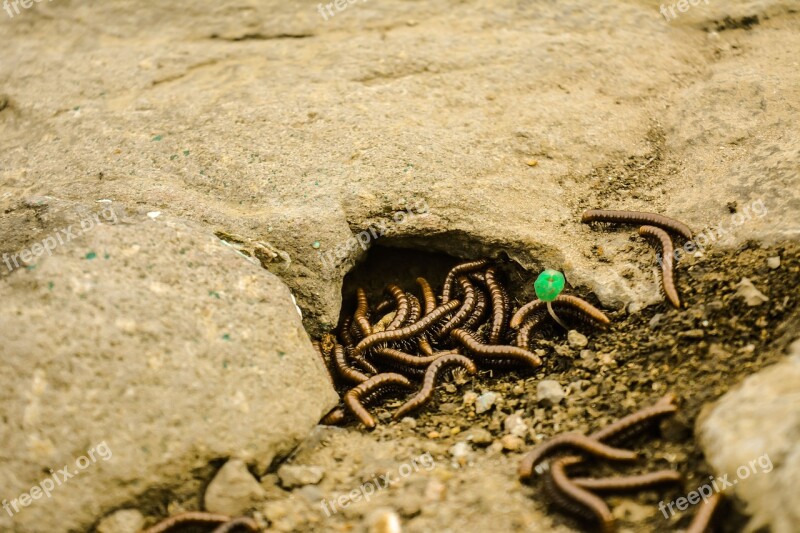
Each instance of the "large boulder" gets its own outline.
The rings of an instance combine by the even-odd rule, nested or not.
[[[27,212],[37,214],[18,251],[31,262],[8,273],[5,263],[0,281],[0,359],[5,370],[0,376],[0,482],[6,507],[0,514],[0,531],[49,533],[84,530],[101,516],[153,490],[169,493],[213,470],[221,458],[236,457],[263,473],[277,456],[288,453],[338,400],[323,366],[310,343],[288,287],[261,266],[195,225],[153,213],[126,216],[116,204],[106,203],[90,210],[39,197],[20,206],[5,217],[0,233],[10,236],[15,228],[6,222],[28,220]]]

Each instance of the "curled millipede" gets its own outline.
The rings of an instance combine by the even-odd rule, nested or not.
[[[584,316],[596,323],[604,326],[610,324],[610,320],[603,312],[584,300],[575,296],[569,295],[559,295],[550,303],[556,308],[563,306],[578,311]],[[547,302],[537,299],[522,306],[513,316],[510,322],[510,327],[517,329],[530,314],[538,312],[546,308]]]
[[[496,277],[496,272],[493,266],[485,271],[485,282],[490,293],[492,304],[492,322],[488,340],[488,344],[498,344],[502,336],[506,321],[504,297],[503,290]]]
[[[450,301],[453,285],[457,278],[462,274],[467,273],[481,269],[488,264],[488,260],[483,259],[458,264],[450,270],[447,275],[444,282],[442,292],[442,304],[446,303]]]
[[[434,292],[427,280],[422,277],[417,277],[416,282],[422,291],[424,307],[424,315],[431,313],[436,306],[436,297]]]
[[[351,332],[352,321],[352,317],[348,316],[344,316],[340,324],[339,329],[339,338],[342,342],[342,343],[346,348],[355,346],[354,339]]]
[[[406,326],[399,329],[374,333],[366,338],[362,339],[354,349],[353,354],[360,355],[370,348],[381,343],[399,341],[413,337],[420,334],[447,314],[451,312],[460,306],[460,300],[452,300],[438,307],[433,311],[412,325]]]
[[[475,304],[472,312],[463,323],[461,326],[464,329],[476,329],[479,324],[481,323],[485,316],[487,309],[487,298],[480,289],[475,289]]]
[[[405,292],[399,287],[395,285],[389,285],[386,289],[394,299],[396,304],[396,313],[394,318],[386,328],[387,331],[399,328],[405,321],[409,312],[409,303]]]
[[[544,321],[547,316],[544,312],[528,317],[517,332],[516,341],[516,345],[521,348],[528,349],[530,348],[530,338],[533,330]]]
[[[414,295],[410,293],[406,293],[406,297],[409,303],[409,312],[405,321],[403,325],[409,325],[414,323],[418,321],[420,317],[422,312],[420,303],[418,299]]]
[[[673,262],[672,258],[674,253],[672,241],[668,234],[663,230],[657,227],[651,226],[641,226],[639,229],[639,234],[644,237],[660,241],[662,253],[661,267],[662,271],[662,282],[664,293],[671,304],[676,308],[680,308],[680,301],[677,290],[674,283],[673,270]]]
[[[322,425],[338,425],[343,422],[346,416],[346,412],[342,406],[337,406],[330,411],[318,422]]]
[[[345,404],[354,415],[369,429],[373,429],[377,424],[374,418],[367,410],[364,405],[376,396],[394,390],[411,389],[414,387],[407,378],[399,374],[393,373],[382,373],[376,375],[361,383],[346,393],[344,397]]]
[[[596,478],[572,478],[572,482],[577,486],[590,491],[615,492],[626,492],[646,489],[655,486],[670,483],[679,483],[683,480],[679,472],[672,470],[661,470],[638,475]]]
[[[383,299],[375,308],[375,315],[379,316],[385,313],[394,307],[395,303],[393,299]]]
[[[377,359],[391,362],[399,366],[405,366],[414,369],[419,369],[423,370],[442,356],[447,352],[441,352],[427,356],[417,356],[398,350],[390,348],[381,348],[374,351],[373,356]]]
[[[334,350],[334,364],[338,375],[348,381],[356,383],[361,383],[366,381],[370,378],[352,366],[347,361],[345,348],[341,344],[336,344]]]
[[[464,292],[463,302],[460,308],[453,317],[452,317],[436,332],[437,338],[445,338],[449,335],[450,331],[459,326],[471,315],[477,302],[476,295],[476,291],[474,286],[465,276],[459,276],[457,280],[461,286]]]
[[[554,460],[549,470],[549,477],[552,482],[554,489],[566,497],[591,510],[598,523],[601,533],[612,533],[615,528],[615,520],[610,510],[603,500],[590,492],[575,485],[566,474],[566,468],[582,462],[583,458],[576,456],[568,456]]]
[[[372,332],[372,327],[369,318],[369,305],[366,293],[363,288],[357,288],[356,294],[357,300],[357,307],[355,311],[353,320],[359,329],[362,337],[369,336]]]
[[[245,517],[239,517],[217,527],[210,533],[229,533],[237,529],[241,528],[251,532],[259,533],[260,528],[253,518]]]
[[[186,512],[170,517],[147,529],[142,533],[163,533],[177,526],[189,524],[210,524],[214,525],[223,524],[231,521],[231,517],[224,515],[202,512]]]
[[[677,407],[674,403],[675,399],[674,395],[670,393],[662,397],[652,406],[640,410],[624,417],[601,429],[590,434],[589,437],[599,441],[620,441],[625,439],[645,425],[659,418],[677,412]]]
[[[719,492],[714,492],[700,507],[684,533],[705,533],[722,498],[722,494]]]
[[[541,366],[541,361],[539,357],[527,350],[515,346],[499,345],[487,345],[478,341],[471,332],[458,328],[451,331],[451,337],[474,355],[479,356],[479,362],[486,363],[491,363],[493,359],[498,360],[511,360],[518,363],[523,363],[535,368]]]
[[[394,413],[393,418],[397,420],[428,403],[433,397],[434,390],[438,376],[445,370],[453,366],[462,366],[469,374],[473,374],[477,372],[475,365],[471,360],[461,355],[455,354],[448,354],[442,355],[429,365],[426,371],[422,387],[418,393],[404,404]]]
[[[549,455],[555,451],[564,448],[575,448],[595,456],[610,460],[625,461],[634,460],[638,457],[637,453],[629,450],[611,447],[581,433],[574,432],[558,435],[538,445],[525,456],[519,464],[518,471],[520,479],[525,480],[530,479],[536,466]]]
[[[655,213],[621,210],[607,210],[594,209],[585,211],[582,215],[581,220],[584,223],[598,222],[619,223],[626,223],[640,225],[650,225],[674,232],[682,236],[688,240],[692,240],[692,233],[690,228],[686,224],[671,218]]]

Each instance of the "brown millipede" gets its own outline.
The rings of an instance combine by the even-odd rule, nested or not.
[[[624,449],[612,447],[602,443],[598,440],[576,432],[557,435],[539,444],[524,457],[518,466],[518,473],[521,480],[530,479],[537,464],[556,450],[567,447],[576,448],[593,455],[609,460],[628,461],[635,460],[639,455],[635,452]]]
[[[473,284],[464,276],[459,276],[457,280],[461,286],[464,292],[463,302],[459,310],[440,328],[436,332],[436,337],[440,339],[445,338],[449,335],[450,331],[462,324],[472,313],[476,304],[476,292]]]
[[[677,411],[677,406],[674,404],[675,396],[671,393],[664,396],[660,399],[652,406],[645,408],[619,419],[607,426],[590,434],[590,437],[599,441],[613,441],[622,440],[636,430],[645,424],[653,420],[673,413]]]
[[[374,418],[363,405],[379,394],[398,389],[411,389],[414,387],[407,378],[399,374],[393,373],[381,373],[370,378],[347,392],[344,397],[345,404],[354,415],[369,429],[373,429],[377,424]]]
[[[386,331],[397,329],[405,322],[409,311],[409,303],[405,291],[396,285],[388,285],[386,291],[394,298],[396,305],[396,313],[394,318],[386,328]]]
[[[190,524],[223,524],[231,520],[231,517],[224,515],[202,512],[186,512],[170,517],[147,529],[142,533],[163,533],[179,525]]]
[[[456,341],[463,345],[468,351],[475,355],[480,356],[479,361],[485,363],[491,363],[493,359],[509,359],[521,363],[527,364],[535,368],[541,366],[541,361],[539,357],[527,350],[515,346],[499,345],[487,345],[480,342],[476,339],[472,333],[464,329],[456,328],[451,333],[451,337]]]
[[[429,365],[425,373],[422,387],[418,393],[404,404],[394,413],[393,418],[397,420],[428,403],[433,397],[434,390],[438,376],[446,369],[453,366],[460,366],[466,369],[469,374],[474,374],[477,370],[474,363],[469,359],[461,355],[455,354],[447,354],[439,357]]]
[[[609,325],[611,320],[601,311],[581,298],[571,295],[562,295],[558,296],[551,302],[553,306],[557,308],[561,306],[569,307],[578,311],[595,322],[602,325]],[[510,327],[517,328],[521,325],[527,316],[546,308],[547,302],[537,299],[522,306],[513,316],[510,322]]]
[[[318,422],[322,425],[338,425],[344,421],[346,413],[342,406],[337,406],[330,411]]]
[[[682,236],[688,240],[692,240],[692,233],[690,228],[685,224],[669,217],[654,213],[623,210],[608,210],[592,209],[586,211],[582,214],[581,221],[585,223],[597,222],[624,223],[656,226],[666,230],[672,231]]]
[[[210,532],[212,533],[229,533],[238,528],[243,528],[250,532],[257,533],[260,531],[260,527],[255,520],[249,517],[239,517],[219,526]]]
[[[420,317],[422,312],[420,303],[418,299],[414,295],[410,293],[406,293],[406,297],[409,303],[409,312],[405,321],[403,325],[409,325],[414,323],[418,321]]]
[[[347,361],[345,348],[341,344],[336,344],[334,350],[334,364],[338,375],[348,381],[356,383],[361,383],[366,381],[370,378],[352,366]]]
[[[496,272],[494,267],[489,267],[485,272],[485,282],[490,294],[492,303],[492,322],[487,344],[498,344],[502,336],[505,326],[506,319],[504,297],[502,287],[496,277]]]
[[[362,338],[372,334],[372,327],[369,318],[369,305],[366,293],[363,288],[357,288],[356,294],[357,300],[357,306],[354,315],[354,321],[360,330]]]
[[[436,297],[434,292],[430,285],[426,279],[422,277],[416,278],[416,282],[419,286],[422,292],[424,305],[424,315],[427,315],[435,309],[436,305]]]
[[[484,318],[487,310],[487,299],[482,290],[476,287],[475,294],[475,304],[472,312],[463,323],[461,326],[464,329],[474,330],[477,329]]]
[[[447,352],[441,352],[427,356],[420,356],[412,355],[402,351],[391,348],[380,348],[374,351],[374,357],[382,360],[386,360],[399,365],[404,365],[411,368],[420,369],[426,369],[432,363],[442,356]]]
[[[615,527],[615,520],[613,515],[608,507],[602,499],[588,491],[579,487],[572,483],[566,473],[566,468],[582,462],[582,458],[577,456],[568,456],[554,460],[551,465],[549,472],[549,476],[553,483],[554,487],[564,495],[592,511],[600,526],[600,530],[604,533],[610,533],[614,531]]]
[[[679,483],[683,480],[679,472],[672,470],[661,470],[644,474],[599,478],[572,478],[572,482],[577,486],[587,490],[594,491],[608,492],[621,491],[625,492],[646,489],[658,485],[670,483]]]
[[[355,355],[360,355],[373,346],[380,343],[398,341],[411,338],[424,331],[437,321],[460,306],[460,300],[452,300],[436,308],[432,312],[413,324],[396,330],[377,332],[361,340],[352,353]]]
[[[684,533],[705,533],[717,508],[723,496],[718,492],[714,492],[701,506]]]
[[[516,339],[516,345],[521,348],[530,349],[530,338],[533,330],[540,324],[541,324],[548,315],[544,313],[540,313],[529,317],[528,317],[522,325],[522,326],[518,331]]]
[[[484,267],[488,264],[488,260],[484,259],[479,259],[454,266],[448,273],[443,284],[442,295],[442,303],[446,303],[450,300],[453,284],[459,275],[477,270]]]
[[[665,231],[657,227],[648,225],[639,227],[639,234],[644,237],[654,239],[660,242],[662,253],[661,267],[662,271],[662,283],[665,295],[671,304],[676,308],[680,308],[680,301],[673,277],[673,256],[674,252],[671,238]]]

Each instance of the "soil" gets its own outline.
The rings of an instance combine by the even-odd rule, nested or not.
[[[517,480],[516,469],[521,456],[537,442],[567,431],[591,431],[653,402],[669,391],[679,396],[680,412],[659,424],[658,433],[647,435],[632,443],[642,456],[634,465],[589,465],[592,476],[674,469],[685,475],[682,486],[606,498],[618,519],[620,530],[651,531],[674,530],[689,524],[691,509],[667,521],[656,507],[661,500],[668,502],[703,484],[711,473],[693,437],[694,422],[702,409],[747,376],[780,359],[800,321],[796,288],[800,282],[800,245],[787,241],[770,247],[749,241],[735,250],[715,251],[682,260],[677,269],[677,283],[685,308],[675,309],[664,303],[631,313],[625,310],[605,310],[614,323],[604,331],[576,325],[590,340],[584,351],[568,346],[565,331],[554,324],[536,336],[535,347],[546,352],[542,369],[531,373],[481,371],[477,376],[457,377],[438,387],[435,400],[413,418],[394,423],[387,418],[402,399],[389,400],[375,409],[382,423],[370,433],[351,420],[344,428],[322,427],[288,460],[293,464],[322,466],[327,474],[317,489],[290,493],[276,488],[272,510],[291,506],[294,518],[276,524],[287,531],[360,531],[384,509],[399,513],[405,531],[512,531],[585,529],[590,526],[551,503],[538,480],[528,487]],[[376,248],[345,284],[345,298],[352,297],[352,286],[364,283],[373,293],[391,279],[412,291],[414,276],[423,275],[440,280],[453,258],[398,249]],[[355,502],[328,517],[317,497],[333,501],[384,472],[399,480],[370,498],[370,502]],[[519,412],[530,427],[522,450],[502,450],[505,418]],[[561,404],[547,407],[537,404],[536,384],[543,379],[557,380],[568,392]],[[736,294],[736,285],[746,276],[770,299],[762,305],[750,307]],[[471,391],[481,394],[492,390],[503,398],[489,411],[478,415],[464,396]],[[487,430],[495,442],[469,446],[470,452],[459,460],[449,452],[456,443],[467,442],[478,427]],[[745,519],[729,508],[719,531],[740,531]],[[507,280],[524,275],[508,261],[500,266]],[[420,455],[428,452],[436,465],[429,470],[420,466]],[[767,265],[767,257],[780,256],[782,266],[772,271]],[[642,262],[653,261],[644,248]],[[515,292],[518,303],[528,301]],[[517,279],[520,285],[533,280]]]

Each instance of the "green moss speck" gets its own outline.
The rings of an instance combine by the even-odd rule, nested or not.
[[[85,255],[85,259],[90,260],[96,259],[97,255],[93,250],[92,252],[90,252]]]

